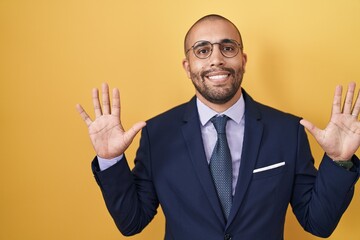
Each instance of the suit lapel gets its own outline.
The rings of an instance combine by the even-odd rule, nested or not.
[[[213,209],[220,220],[224,224],[225,219],[224,218],[219,200],[213,182],[204,150],[203,142],[201,134],[200,122],[196,105],[196,98],[193,98],[189,103],[184,118],[184,124],[182,127],[182,131],[186,144],[188,151],[194,167],[195,172],[196,172],[204,191],[208,198]]]
[[[255,105],[255,102],[251,98],[244,90],[243,92],[245,103],[245,126],[243,148],[241,158],[241,164],[237,183],[232,207],[227,224],[227,228],[229,226],[236,215],[240,207],[243,200],[252,177],[254,167],[256,163],[261,141],[263,130],[263,125],[260,120],[261,118],[260,113]]]

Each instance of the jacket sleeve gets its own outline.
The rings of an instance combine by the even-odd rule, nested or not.
[[[107,207],[116,225],[122,234],[126,236],[130,236],[141,232],[153,218],[156,215],[159,204],[152,181],[150,163],[150,155],[149,146],[146,128],[144,128],[141,135],[140,146],[138,150],[133,171],[130,170],[126,157],[111,167],[103,171],[99,171],[97,157],[92,161],[92,169],[96,180],[101,190]]]
[[[313,164],[313,159],[311,155],[308,140],[304,129],[300,124],[298,132],[298,145],[295,174],[294,185],[291,203],[293,211],[302,227],[307,231],[317,236],[324,237],[330,236],[335,229],[342,215],[350,203],[354,193],[354,188],[359,176],[359,159],[354,155],[352,159],[355,167],[349,171],[339,166],[335,163],[325,154],[317,172]]]

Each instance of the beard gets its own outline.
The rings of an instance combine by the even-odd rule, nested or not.
[[[216,69],[210,70],[206,70],[199,73],[195,73],[190,70],[191,79],[196,90],[208,101],[215,104],[224,104],[231,100],[235,95],[238,91],[241,85],[243,77],[244,72],[244,68],[242,67],[236,70],[229,68],[222,67]],[[206,75],[214,71],[220,71],[218,70],[228,71],[231,79],[230,85],[218,86],[212,86],[207,82]]]

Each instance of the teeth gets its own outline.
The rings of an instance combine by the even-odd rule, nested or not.
[[[215,75],[213,76],[212,76],[207,77],[211,80],[217,80],[226,78],[228,75]]]

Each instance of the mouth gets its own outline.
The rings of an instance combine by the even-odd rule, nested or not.
[[[213,82],[220,83],[227,81],[230,78],[231,74],[231,73],[223,71],[219,72],[213,72],[206,74],[205,74],[204,78],[208,80]]]

